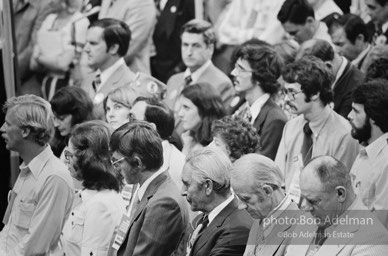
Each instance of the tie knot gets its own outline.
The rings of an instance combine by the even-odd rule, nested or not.
[[[185,84],[185,86],[187,86],[191,84],[192,80],[192,78],[190,74],[189,76],[188,76],[184,78]]]
[[[309,122],[306,122],[303,128],[303,130],[306,136],[310,136],[312,135],[312,131],[310,125],[309,127]]]
[[[101,81],[101,75],[99,72],[97,75],[96,73],[95,79],[93,81],[92,85],[95,92],[97,92],[99,85],[100,87]]]
[[[208,215],[204,215],[200,223],[201,225],[202,223],[203,227],[205,227],[209,224],[209,220]]]

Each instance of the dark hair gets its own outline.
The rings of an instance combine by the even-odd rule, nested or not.
[[[366,72],[366,74],[365,81],[369,81],[378,78],[388,79],[388,59],[386,58],[379,58],[371,63],[368,68]]]
[[[335,158],[331,156],[319,156],[311,159],[306,165],[305,169],[310,166],[314,169],[318,177],[323,185],[326,192],[334,191],[337,186],[342,186],[347,189],[351,189],[351,181],[348,168],[340,161]]]
[[[388,80],[384,79],[377,79],[364,83],[359,86],[353,91],[353,102],[355,103],[364,105],[364,109],[367,116],[372,119],[375,123],[382,131],[384,133],[388,132]]]
[[[107,51],[116,44],[118,45],[118,52],[117,50],[118,55],[122,57],[125,56],[128,50],[131,38],[131,30],[125,22],[116,19],[110,18],[106,18],[95,21],[88,27],[90,28],[95,27],[99,27],[103,29],[103,38],[107,46]]]
[[[145,120],[156,125],[157,131],[163,140],[169,140],[174,130],[175,126],[175,120],[173,112],[169,109],[167,105],[158,99],[153,97],[143,97],[141,96],[135,99],[134,105],[135,104],[140,101],[144,101],[147,104],[144,115]]]
[[[319,97],[323,105],[327,105],[329,103],[333,101],[333,95],[331,87],[334,77],[331,70],[327,67],[323,61],[317,58],[312,56],[307,56],[309,57],[304,57],[286,66],[283,76],[284,80],[288,83],[298,83],[301,85],[301,89],[306,96],[306,102],[310,101],[312,96],[319,93]]]
[[[94,120],[79,124],[75,127],[71,133],[70,141],[73,145],[75,150],[74,154],[75,158],[74,166],[77,172],[77,177],[76,178],[81,180],[84,187],[88,189],[98,190],[105,189],[111,189],[119,192],[122,185],[122,176],[113,166],[111,162],[111,156],[109,148],[109,141],[111,133],[110,127],[105,122],[98,120]]]
[[[204,82],[194,84],[183,89],[181,95],[190,100],[198,109],[199,116],[201,117],[201,123],[195,131],[190,131],[194,139],[199,143],[204,146],[208,145],[212,141],[211,130],[211,125],[214,120],[221,118],[226,115],[226,111],[224,106],[220,94],[208,83]]]
[[[59,116],[71,114],[72,118],[72,124],[73,126],[80,123],[93,119],[93,103],[89,95],[82,89],[78,87],[73,86],[69,87],[65,87],[58,90],[50,101],[52,109],[55,114]]]
[[[354,44],[359,34],[363,35],[366,42],[370,42],[371,40],[368,30],[367,26],[363,20],[357,15],[348,13],[349,14],[342,15],[337,21],[338,24],[343,27],[344,30],[347,38],[352,44]]]
[[[137,156],[148,171],[157,171],[163,164],[163,154],[162,141],[159,135],[155,130],[153,126],[147,122],[137,120],[130,123],[127,123],[118,128],[112,135],[110,143],[110,147],[112,152],[116,151],[126,157],[128,163],[133,167],[134,156]]]
[[[312,7],[304,0],[286,0],[283,4],[277,16],[277,19],[283,24],[287,22],[289,22],[298,25],[303,25],[305,24],[308,17],[312,17],[315,18],[314,11]]]
[[[260,148],[259,141],[260,143],[260,138],[254,126],[250,123],[237,116],[227,116],[221,119],[213,121],[211,130],[213,137],[217,135],[221,137],[223,141],[227,144],[230,152],[230,158],[234,160],[238,159],[243,155],[256,152]]]
[[[299,50],[298,54],[297,55],[301,57],[308,56],[313,56],[318,58],[325,62],[327,61],[331,62],[334,58],[334,50],[330,43],[325,40],[319,39],[312,39],[303,43]]]
[[[280,76],[282,71],[283,65],[283,60],[271,46],[265,45],[260,45],[255,43],[253,44],[246,44],[242,47],[239,50],[236,54],[236,59],[240,58],[248,62],[252,71],[252,83],[258,82],[260,86],[265,93],[274,94],[277,92],[280,86],[277,80]]]
[[[382,7],[386,5],[388,2],[388,0],[376,0],[376,2],[380,4]]]
[[[187,22],[187,23],[183,25],[181,31],[181,36],[184,32],[198,34],[202,34],[206,45],[213,45],[216,43],[216,39],[215,32],[211,24],[211,23],[210,23],[204,20],[194,19]]]

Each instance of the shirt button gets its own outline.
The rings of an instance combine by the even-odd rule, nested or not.
[[[72,212],[71,215],[74,216],[74,212]]]

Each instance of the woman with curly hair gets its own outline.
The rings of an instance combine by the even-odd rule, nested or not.
[[[209,83],[197,83],[184,88],[180,97],[180,108],[178,115],[181,120],[184,132],[182,134],[183,147],[182,152],[187,155],[194,150],[208,145],[212,140],[211,129],[211,125],[214,120],[221,118],[227,114],[220,95]]]
[[[237,116],[227,116],[221,119],[213,121],[212,127],[211,129],[213,137],[213,141],[208,145],[216,147],[220,149],[228,155],[232,162],[238,159],[243,155],[256,152],[260,149],[260,138],[256,130],[252,124],[248,122]]]

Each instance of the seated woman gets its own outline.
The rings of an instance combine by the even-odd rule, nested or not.
[[[67,143],[68,136],[75,125],[93,119],[93,104],[88,94],[82,89],[78,87],[66,87],[59,90],[54,96],[50,102],[54,116],[55,135],[50,142],[52,148],[55,155],[64,161],[63,149]]]
[[[209,145],[209,147],[216,147],[220,149],[228,155],[232,162],[238,159],[243,155],[256,152],[259,150],[260,144],[259,145],[260,138],[256,130],[252,124],[237,116],[227,116],[221,119],[213,121],[212,127],[211,129],[213,137],[213,141]]]
[[[30,62],[30,66],[32,70],[43,73],[45,76],[42,83],[42,94],[45,99],[50,100],[58,89],[68,86],[70,84],[79,85],[81,77],[70,79],[71,73],[75,74],[76,69],[70,69],[73,67],[77,67],[82,51],[84,45],[86,41],[86,34],[89,23],[88,19],[83,16],[80,12],[83,0],[52,0],[50,4],[56,13],[49,14],[43,22],[37,34],[37,39]]]
[[[197,83],[184,88],[180,97],[180,108],[178,115],[182,123],[183,130],[182,137],[183,146],[182,153],[187,155],[194,150],[208,145],[212,141],[211,130],[211,125],[214,120],[221,118],[227,114],[220,95],[209,83]]]
[[[107,95],[103,102],[106,118],[107,121],[112,127],[115,130],[122,125],[134,119],[131,117],[130,111],[133,105],[136,98],[136,92],[132,88],[128,87],[119,87],[110,91]]]
[[[61,241],[65,255],[107,255],[110,243],[125,211],[125,203],[119,192],[122,186],[122,176],[114,167],[111,161],[111,154],[109,150],[109,144],[111,133],[111,128],[103,121],[96,120],[80,124],[75,127],[71,134],[68,148],[65,152],[66,162],[73,177],[81,181],[84,188],[76,194],[71,214],[65,224],[62,232]]]

